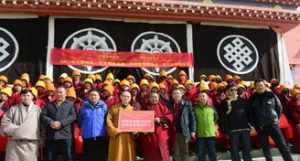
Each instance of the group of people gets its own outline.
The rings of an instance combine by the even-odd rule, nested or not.
[[[53,81],[45,75],[41,75],[35,85],[31,85],[29,74],[24,73],[10,85],[7,76],[0,75],[0,113],[1,119],[0,134],[9,138],[7,143],[5,161],[36,161],[41,154],[46,154],[46,160],[51,161],[63,160],[70,161],[74,160],[74,133],[79,134],[83,141],[83,161],[134,161],[140,156],[146,161],[171,161],[170,156],[176,161],[189,161],[190,142],[196,143],[198,161],[206,161],[207,155],[210,161],[217,161],[216,146],[216,137],[223,133],[229,139],[232,161],[238,161],[242,160],[252,161],[250,134],[254,133],[258,135],[263,152],[267,161],[272,161],[269,145],[269,135],[273,139],[282,155],[284,161],[293,161],[289,148],[279,126],[280,117],[286,114],[293,126],[300,128],[300,86],[296,85],[291,89],[281,84],[275,78],[269,82],[259,78],[253,82],[244,81],[237,75],[232,76],[228,74],[223,77],[216,75],[201,75],[198,82],[192,82],[184,71],[180,71],[176,78],[162,70],[157,78],[146,73],[138,85],[136,77],[129,75],[122,80],[115,79],[113,73],[108,73],[104,79],[98,74],[86,75],[83,81],[82,74],[78,71],[73,71],[70,76],[66,73],[61,74],[57,80]],[[137,110],[150,110],[154,112],[155,129],[153,133],[121,132],[118,128],[119,112],[124,111],[130,112]],[[242,148],[242,158],[238,153]],[[39,149],[46,149],[41,153]]]

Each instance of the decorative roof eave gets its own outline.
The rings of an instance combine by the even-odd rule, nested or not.
[[[194,2],[178,1],[161,1],[155,0],[151,1],[133,0],[66,0],[62,1],[44,0],[33,0],[29,1],[25,0],[21,3],[15,0],[11,1],[3,0],[0,4],[0,12],[27,13],[32,13],[44,16],[54,15],[61,16],[89,16],[113,18],[128,18],[148,20],[161,20],[184,21],[198,22],[203,21],[214,21],[260,25],[265,25],[279,28],[284,31],[286,31],[300,23],[300,13],[296,11],[277,9],[268,9],[256,7],[244,6],[223,5],[198,3]]]
[[[282,5],[291,5],[289,6],[293,5],[296,6],[300,6],[300,0],[256,0],[256,2],[268,3]]]

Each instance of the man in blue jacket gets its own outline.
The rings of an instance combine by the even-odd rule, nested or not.
[[[100,99],[100,95],[98,90],[97,89],[93,89],[88,92],[88,100],[84,102],[82,108],[80,109],[79,116],[79,121],[84,144],[84,158],[88,161],[101,161],[106,160],[106,149],[107,149],[105,137],[106,137],[106,123],[107,105],[101,100]]]

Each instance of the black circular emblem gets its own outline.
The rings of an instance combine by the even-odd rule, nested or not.
[[[135,38],[131,46],[131,51],[134,52],[143,52],[151,54],[172,53],[174,52],[179,53],[181,52],[180,46],[178,44],[175,39],[170,36],[166,34],[152,31],[148,31],[140,34]],[[174,72],[176,69],[176,67],[172,67],[168,68],[142,68],[144,71],[152,75],[159,75],[161,69],[165,70],[167,74]]]
[[[117,49],[116,45],[113,39],[105,32],[101,30],[94,28],[87,28],[75,32],[70,35],[64,42],[62,48],[77,49],[86,50],[107,51],[116,51]],[[88,74],[93,74],[97,73],[102,72],[107,69],[107,67],[93,66],[82,66],[78,65],[76,66],[72,66],[70,65],[69,67],[74,70],[79,70],[83,73]]]
[[[225,69],[233,73],[238,74],[246,74],[252,72],[256,67],[259,61],[259,57],[257,49],[253,42],[251,41],[247,38],[243,36],[239,35],[231,35],[224,37],[219,43],[217,49],[217,54],[219,62],[220,62]]]
[[[17,41],[13,34],[4,28],[0,27],[0,72],[5,70],[11,66],[15,61],[18,56],[19,48],[19,46]]]

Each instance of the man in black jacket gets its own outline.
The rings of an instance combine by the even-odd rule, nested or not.
[[[260,79],[255,81],[255,92],[250,99],[250,118],[251,122],[255,127],[258,133],[263,152],[267,161],[273,161],[270,151],[268,143],[268,137],[271,136],[274,141],[279,149],[283,157],[284,161],[293,161],[291,156],[290,151],[285,141],[281,131],[279,128],[278,121],[282,110],[282,106],[279,100],[276,95],[269,90],[267,88],[264,80]]]
[[[188,144],[191,139],[191,138],[195,138],[196,124],[195,118],[194,114],[192,110],[192,106],[191,102],[189,102],[183,99],[183,94],[181,90],[179,89],[174,89],[172,92],[172,99],[173,100],[168,103],[168,107],[173,111],[174,117],[174,126],[170,129],[174,129],[171,133],[171,138],[174,142],[174,147],[172,147],[173,151],[173,157],[175,161],[188,161],[189,159],[189,151]]]
[[[219,123],[222,131],[229,135],[230,138],[231,154],[232,161],[241,161],[241,158],[239,154],[239,148],[242,147],[243,161],[252,161],[251,152],[250,130],[250,126],[248,116],[248,105],[246,101],[239,97],[237,93],[237,89],[236,85],[232,83],[226,87],[226,100],[223,101],[219,109],[220,113],[220,121]]]
[[[47,133],[47,157],[48,161],[58,161],[58,153],[60,149],[64,161],[72,161],[72,135],[71,126],[72,122],[76,120],[76,115],[73,103],[66,100],[66,89],[63,87],[58,87],[55,92],[56,96],[56,101],[48,103],[43,109],[41,117],[43,125],[45,126]]]

